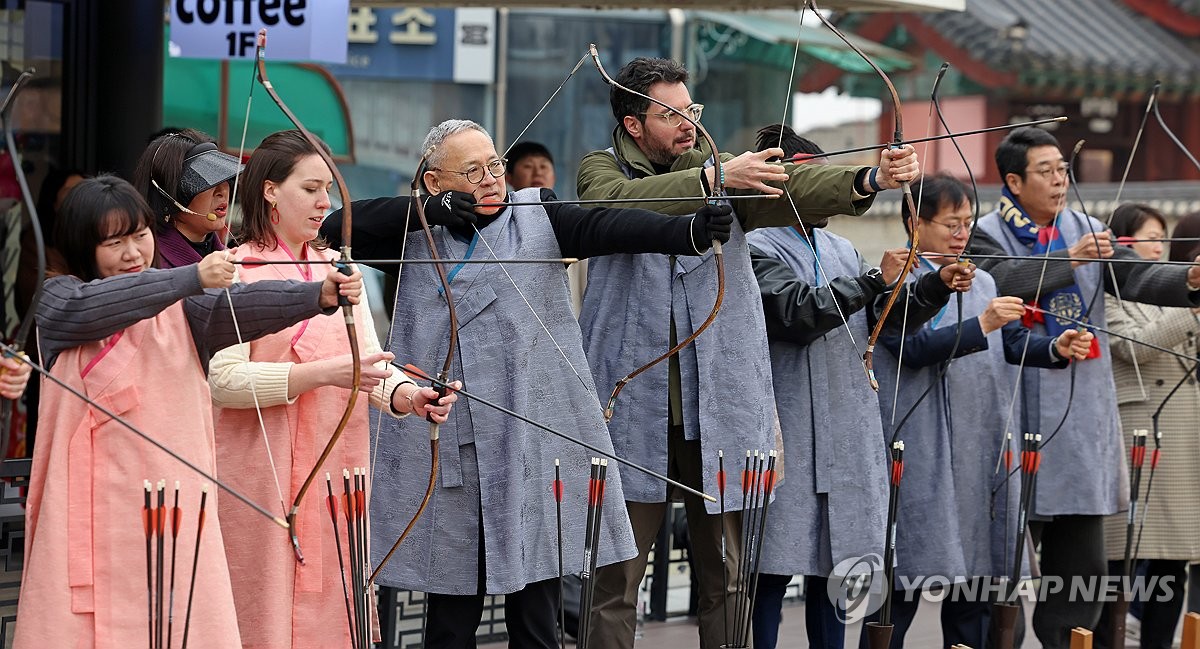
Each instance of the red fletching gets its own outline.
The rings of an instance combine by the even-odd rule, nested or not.
[[[172,519],[172,536],[177,537],[178,536],[181,524],[182,514],[181,508],[173,506],[171,515]]]
[[[153,531],[155,525],[154,520],[154,509],[143,508],[143,513],[142,513],[145,535],[148,539],[152,537]]]
[[[327,508],[335,525],[338,511],[337,498],[335,495],[331,494],[326,497],[327,504]]]
[[[554,497],[556,501],[561,503],[563,499],[564,493],[564,489],[563,482],[557,479],[552,481],[552,490]]]
[[[1013,454],[1011,450],[1006,450],[1004,453],[1004,461],[1005,467],[1007,472],[1011,472],[1013,459]]]
[[[1036,474],[1040,467],[1041,459],[1041,453],[1034,451],[1033,454],[1032,469],[1031,473]]]
[[[159,536],[163,536],[165,531],[166,515],[165,506],[161,506],[157,508],[156,515],[156,531]]]
[[[199,513],[198,522],[198,529],[197,533],[198,537],[203,530],[206,517],[206,512],[203,508]]]
[[[342,499],[346,521],[349,523],[352,521],[353,513],[353,508],[350,494],[343,494]]]
[[[717,472],[717,480],[718,490],[722,493],[724,493],[726,489],[726,472],[723,470]]]
[[[1154,449],[1151,454],[1151,470],[1155,469],[1159,461],[1160,455],[1160,449]]]
[[[1128,236],[1121,236],[1117,238],[1117,244],[1124,246],[1132,246],[1136,241],[1134,237]]]
[[[606,485],[606,481],[601,481],[599,484],[599,488],[597,500],[597,506],[602,505],[604,498]]]
[[[749,471],[743,470],[742,475],[742,491],[747,492],[750,490],[751,480]]]
[[[776,470],[769,470],[765,472],[763,482],[764,490],[769,496],[773,491],[776,478]]]
[[[366,506],[365,503],[365,491],[361,490],[355,491],[355,511],[356,517],[361,518],[365,515]]]

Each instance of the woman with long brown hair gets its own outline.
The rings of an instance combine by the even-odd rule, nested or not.
[[[210,381],[216,413],[218,469],[234,483],[266,501],[291,503],[343,415],[352,385],[353,360],[348,352],[349,341],[341,316],[318,316],[274,335],[230,349],[214,358]],[[243,644],[248,649],[352,647],[345,609],[341,565],[351,565],[344,541],[340,561],[322,496],[311,494],[302,504],[295,528],[305,560],[298,563],[286,536],[222,502],[221,515],[230,521],[225,540]],[[331,264],[337,257],[319,237],[319,227],[330,206],[331,173],[316,149],[296,130],[275,133],[264,139],[245,166],[240,199],[243,221],[234,255],[239,261],[260,260],[285,263],[241,265],[240,280],[246,282],[285,278],[319,279],[339,271]],[[380,349],[366,297],[354,310],[361,355],[361,387],[367,399],[359,399],[344,432],[324,466],[328,472],[371,466],[368,403],[395,418],[413,413],[443,422],[456,395],[439,398],[436,390],[419,387],[390,365],[393,356]],[[244,468],[268,460],[275,470],[275,482],[251,478]]]

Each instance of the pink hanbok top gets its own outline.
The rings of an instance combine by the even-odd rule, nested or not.
[[[197,531],[197,513],[204,479],[54,383],[43,379],[38,440],[35,446],[26,515],[25,561],[15,639],[16,649],[129,648],[149,645],[148,595],[143,520],[144,480],[166,480],[168,512],[172,504],[175,480],[180,482],[182,517],[175,562],[173,646],[180,646]],[[215,453],[209,389],[181,302],[106,339],[66,350],[58,356],[53,374],[210,473],[215,471]],[[220,520],[226,508],[270,526],[264,518],[210,486],[205,526],[202,533],[189,635],[189,646],[236,649],[241,647]],[[168,563],[171,540],[166,541]]]
[[[231,503],[222,502],[222,518],[228,519],[225,539],[242,637],[245,649],[332,649],[352,647],[346,615],[344,593],[331,522],[327,511],[324,471],[334,476],[334,493],[341,496],[343,468],[370,467],[368,397],[362,392],[343,435],[302,502],[297,527],[305,564],[297,563],[287,535]],[[350,391],[326,385],[298,396],[294,401],[260,408],[283,495],[288,508],[343,414]],[[261,502],[279,502],[275,483],[259,469],[269,464],[256,408],[215,407],[218,467],[222,475]],[[250,343],[250,363],[301,363],[350,354],[343,316],[338,314],[316,317]],[[240,281],[251,282],[268,279],[310,279],[318,282],[335,269],[328,265],[240,266]],[[371,327],[364,326],[370,316],[364,302],[354,308],[361,352],[364,356],[379,347]],[[292,260],[285,245],[270,250],[256,245],[243,245],[234,250],[236,259]],[[343,565],[350,566],[344,521],[339,509],[339,530],[342,540]],[[309,250],[309,256],[333,259],[333,252]]]

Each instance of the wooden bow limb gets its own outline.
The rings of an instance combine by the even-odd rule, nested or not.
[[[722,242],[713,238],[711,245],[718,276],[717,294],[712,310],[706,318],[692,333],[655,359],[631,372],[616,383],[604,410],[605,422],[611,421],[613,416],[618,396],[628,382],[637,376],[674,355],[692,343],[714,322],[723,302],[726,284]],[[589,45],[589,53],[595,66],[607,84],[619,90],[651,102],[678,116],[693,126],[709,145],[715,181],[712,188],[712,194],[704,199],[713,204],[725,198],[725,180],[723,166],[717,146],[707,129],[696,119],[682,111],[650,96],[630,89],[616,82],[607,72],[600,61],[597,47],[594,43]]]
[[[295,524],[303,499],[342,435],[352,416],[357,400],[361,383],[361,357],[352,304],[343,296],[339,296],[339,304],[342,308],[353,363],[352,382],[346,407],[334,431],[314,466],[301,485],[287,514],[293,551],[298,562],[304,564],[304,558],[300,547]],[[300,121],[278,95],[268,77],[266,67],[266,28],[258,32],[256,55],[256,77],[273,101],[293,124],[330,170],[340,194],[343,209],[341,261],[340,273],[351,275],[352,204],[346,183],[333,159],[322,144]]]

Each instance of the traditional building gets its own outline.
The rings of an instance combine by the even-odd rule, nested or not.
[[[1200,4],[1195,0],[1073,0],[1069,2],[1045,2],[1041,0],[967,0],[964,12],[848,14],[839,18],[843,29],[908,53],[918,62],[913,70],[893,78],[902,98],[907,137],[919,137],[929,131],[929,98],[934,75],[943,61],[952,63],[938,96],[950,128],[956,131],[1063,115],[1070,120],[1051,126],[1066,151],[1080,140],[1087,140],[1075,165],[1079,182],[1107,183],[1121,180],[1155,80],[1163,83],[1157,98],[1163,119],[1190,150],[1200,150]],[[1128,173],[1132,182],[1197,180],[1200,173],[1151,118]],[[872,74],[846,78],[843,72],[823,64],[812,69],[798,82],[801,91],[819,91],[838,82],[855,95],[886,97],[882,84]],[[978,182],[1000,183],[991,155],[1004,132],[960,141]],[[962,172],[962,164],[948,141],[930,147],[923,161],[926,168]],[[886,100],[879,126],[880,142],[891,138],[893,109]]]

